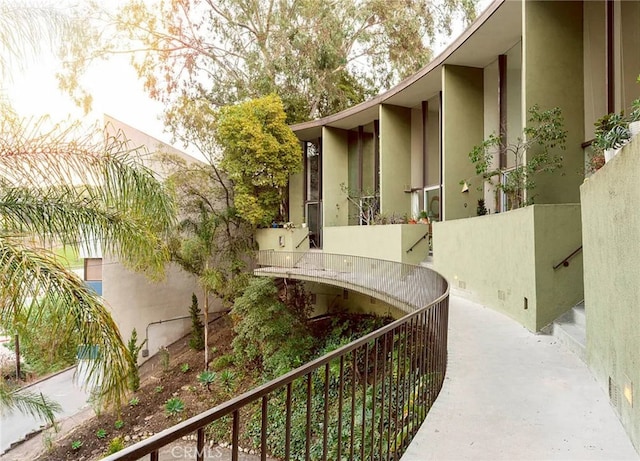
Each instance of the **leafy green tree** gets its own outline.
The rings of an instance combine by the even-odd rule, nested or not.
[[[256,277],[251,280],[243,295],[237,299],[231,313],[236,320],[235,328],[236,336],[233,341],[234,352],[240,361],[248,362],[255,361],[261,364],[268,375],[277,376],[303,364],[310,355],[313,345],[313,339],[307,328],[303,311],[291,309],[278,298],[278,291],[272,279]]]
[[[535,104],[529,110],[529,117],[527,126],[523,129],[523,135],[513,143],[505,144],[504,148],[513,165],[509,170],[507,176],[503,179],[503,170],[496,166],[494,158],[502,143],[501,137],[493,134],[479,145],[475,146],[469,154],[469,158],[475,166],[476,174],[484,181],[490,182],[496,190],[506,193],[509,209],[514,209],[533,203],[534,197],[533,192],[536,186],[536,179],[541,173],[552,172],[562,167],[562,157],[559,153],[566,149],[565,145],[567,132],[564,128],[564,121],[561,109],[556,107],[548,110],[542,110]],[[471,184],[472,180],[466,180],[467,184]]]
[[[186,101],[204,99],[214,108],[276,92],[284,102],[289,124],[330,114],[351,106],[387,88],[424,66],[432,58],[431,46],[435,37],[450,34],[452,23],[461,19],[470,22],[475,16],[476,0],[373,0],[328,2],[324,0],[215,0],[177,0],[154,3],[130,0],[115,15],[103,14],[104,24],[116,25],[115,35],[106,27],[102,33],[85,27],[86,35],[78,38],[65,62],[68,68],[60,80],[65,86],[75,89],[78,75],[84,65],[97,57],[135,50],[132,54],[133,63],[151,96],[166,102],[169,107],[178,108]]]
[[[246,269],[252,249],[252,228],[238,216],[233,205],[233,189],[215,163],[202,163],[196,162],[189,164],[180,159],[170,156],[164,156],[163,161],[171,173],[167,180],[175,195],[182,219],[173,230],[169,242],[172,260],[176,262],[186,271],[196,276],[203,291],[205,370],[208,365],[209,359],[208,342],[209,300],[211,293],[219,298],[225,305],[230,306],[235,298],[245,287],[248,276]]]
[[[123,134],[94,133],[84,136],[77,125],[58,126],[46,131],[46,120],[30,123],[18,117],[4,105],[0,110],[0,297],[0,326],[7,331],[13,331],[18,323],[24,322],[25,329],[37,334],[33,328],[45,314],[51,318],[50,328],[63,340],[76,334],[82,344],[97,346],[99,353],[88,369],[90,379],[96,378],[100,384],[99,397],[102,403],[119,403],[126,392],[129,357],[117,327],[102,299],[77,276],[58,261],[55,254],[45,249],[54,242],[60,242],[77,250],[82,243],[98,239],[104,252],[117,258],[134,270],[145,270],[149,276],[161,277],[169,253],[162,241],[175,220],[174,204],[165,188],[135,155],[139,151],[132,149]]]
[[[302,153],[299,141],[285,122],[286,117],[280,100],[275,94],[235,105],[222,107],[215,115],[214,130],[215,137],[222,150],[221,167],[233,183],[235,194],[235,206],[239,214],[252,225],[268,225],[280,214],[290,175],[299,172],[302,167]]]

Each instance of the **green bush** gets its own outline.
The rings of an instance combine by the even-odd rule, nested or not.
[[[130,338],[127,344],[129,367],[128,382],[129,380],[129,389],[134,392],[138,390],[140,386],[140,379],[138,366],[137,362],[139,353],[146,342],[146,338],[142,343],[138,344],[137,332],[135,328],[131,332]]]
[[[234,365],[234,356],[230,354],[226,354],[217,358],[213,360],[211,364],[211,368],[215,371],[219,371],[227,368]]]
[[[105,429],[101,428],[96,431],[96,437],[99,439],[103,439],[107,436],[107,432]]]
[[[122,438],[118,436],[110,440],[107,450],[106,455],[110,455],[122,450],[125,446],[124,442]]]
[[[272,279],[257,277],[251,280],[243,295],[236,300],[232,313],[236,321],[235,329],[236,335],[232,343],[236,357],[239,362],[256,362],[262,366],[267,377],[278,376],[305,363],[310,355],[314,342],[304,320],[304,313],[298,309],[290,308],[278,299],[278,291]]]

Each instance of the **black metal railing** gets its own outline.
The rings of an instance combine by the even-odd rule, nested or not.
[[[554,271],[560,268],[561,267],[568,267],[570,264],[570,260],[580,252],[581,252],[583,248],[582,245],[579,247],[557,264],[552,267]]]
[[[428,230],[424,235],[417,240],[407,251],[406,249],[406,253],[408,253],[412,252],[415,247],[423,240],[428,239],[426,238],[430,237],[430,233]]]
[[[318,253],[259,252],[257,275],[296,278],[351,287],[389,301],[409,314],[396,321],[286,374],[110,456],[106,460],[136,460],[150,453],[151,461],[159,459],[160,453],[189,455],[200,461],[208,457],[221,441],[229,444],[232,461],[239,460],[240,446],[252,446],[262,461],[268,456],[289,460],[398,460],[417,431],[442,387],[447,361],[448,286],[443,277],[427,268],[366,258]]]

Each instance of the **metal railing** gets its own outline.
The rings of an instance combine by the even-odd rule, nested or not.
[[[583,248],[582,245],[579,247],[566,257],[559,263],[553,266],[554,271],[560,268],[561,267],[568,267],[570,263],[570,260],[580,252],[581,252]]]
[[[259,252],[257,275],[297,278],[350,287],[389,301],[409,313],[404,317],[275,379],[106,458],[110,460],[136,460],[150,453],[150,460],[158,460],[160,451],[167,452],[175,441],[181,443],[180,454],[190,453],[192,458],[202,460],[207,458],[214,443],[230,442],[231,460],[238,461],[241,443],[253,445],[262,461],[268,456],[288,460],[398,460],[421,425],[443,384],[447,360],[448,286],[443,277],[427,268],[366,258],[318,253]]]
[[[423,240],[429,238],[430,238],[430,231],[427,231],[424,235],[417,240],[407,251],[406,249],[406,253],[408,253],[412,252],[415,247]]]

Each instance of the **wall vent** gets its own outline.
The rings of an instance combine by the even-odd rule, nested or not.
[[[620,392],[618,387],[615,383],[613,379],[609,376],[609,384],[608,388],[610,401],[613,407],[619,412],[620,396]]]

